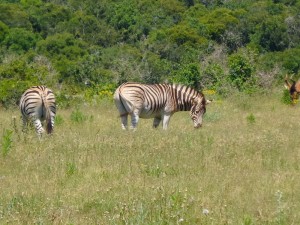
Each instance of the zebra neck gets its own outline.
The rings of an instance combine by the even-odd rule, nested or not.
[[[182,87],[180,86],[176,88],[175,96],[175,100],[174,98],[176,105],[176,111],[188,111],[190,110],[192,105],[191,101],[191,97],[189,93],[188,92],[190,88],[188,87]]]
[[[189,111],[191,108],[191,103],[187,101],[186,101],[183,99],[177,99],[177,111]]]

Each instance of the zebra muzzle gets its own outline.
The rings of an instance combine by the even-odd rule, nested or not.
[[[203,125],[201,124],[195,124],[194,127],[196,129],[201,127]]]

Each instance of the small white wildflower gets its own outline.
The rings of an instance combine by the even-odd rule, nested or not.
[[[183,217],[182,219],[181,217],[178,221],[178,223],[180,223],[184,221]]]
[[[209,210],[207,209],[203,209],[202,213],[205,215],[208,215],[209,214]]]

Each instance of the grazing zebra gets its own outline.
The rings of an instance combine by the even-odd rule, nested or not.
[[[154,85],[135,83],[124,83],[117,88],[114,95],[115,104],[120,114],[122,125],[122,129],[127,129],[127,118],[129,113],[131,116],[131,128],[136,129],[139,118],[154,118],[153,127],[157,128],[161,120],[162,120],[163,129],[167,129],[170,118],[176,111],[190,111],[190,115],[196,129],[202,126],[202,118],[206,111],[206,105],[211,102],[205,99],[204,95],[190,87],[173,84],[152,84]]]
[[[297,81],[292,80],[292,77],[288,78],[288,77],[286,74],[285,81],[285,85],[286,89],[288,89],[290,94],[291,100],[292,100],[294,104],[295,103],[299,97],[300,93],[300,80],[296,82]],[[290,79],[292,83],[289,82]]]
[[[53,133],[54,124],[54,120],[56,112],[56,108],[55,97],[53,93],[50,89],[45,86],[33,86],[24,92],[21,98],[20,103],[20,109],[22,114],[23,126],[23,130],[31,119],[35,127],[36,131],[39,136],[44,133],[44,129],[42,123],[46,119],[46,130],[48,134]]]

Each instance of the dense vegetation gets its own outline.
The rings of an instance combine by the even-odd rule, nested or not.
[[[287,73],[298,75],[300,66],[300,0],[210,0],[159,0],[155,1],[145,0],[88,0],[84,1],[74,0],[0,0],[0,105],[7,106],[15,103],[23,91],[30,85],[44,84],[55,89],[59,100],[68,99],[72,96],[84,96],[86,101],[95,97],[110,95],[116,86],[125,81],[137,81],[151,83],[168,81],[187,84],[199,88],[214,89],[220,94],[225,95],[234,90],[250,93],[260,90],[265,90],[274,85]]]

